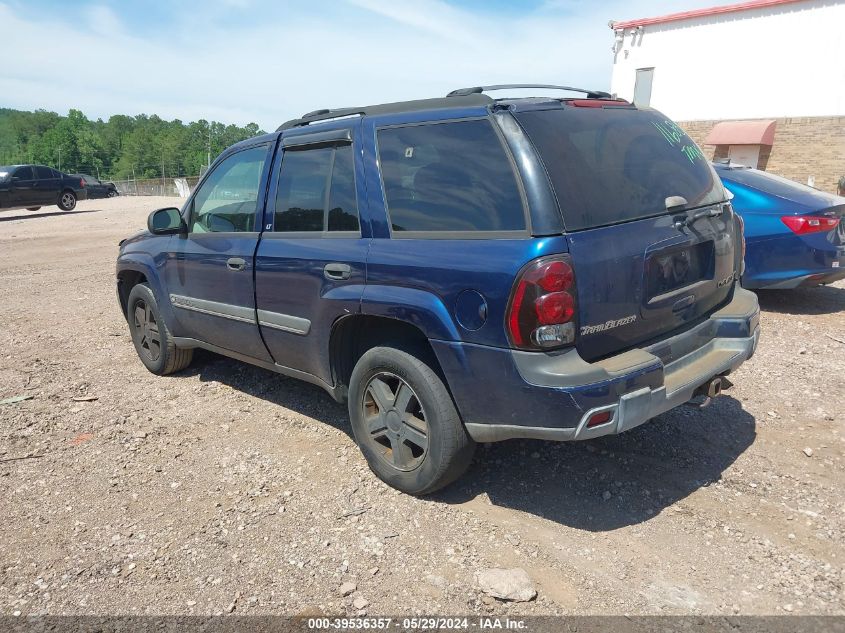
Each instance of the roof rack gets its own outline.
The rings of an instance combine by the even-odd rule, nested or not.
[[[473,94],[480,94],[484,92],[490,91],[512,89],[545,89],[560,90],[583,93],[587,95],[587,98],[611,98],[611,94],[603,91],[599,91],[589,90],[566,86],[543,84],[502,84],[498,85],[479,86],[457,89],[448,93],[447,97],[454,97],[465,96]]]
[[[337,118],[364,114],[366,109],[362,107],[346,107],[348,108],[330,109],[320,109],[309,112],[296,119],[289,120],[277,128],[277,132],[296,127],[308,125],[309,123]]]
[[[583,93],[590,99],[605,99],[612,98],[609,93],[564,86],[541,84],[504,84],[500,85],[480,86],[454,90],[448,94],[446,98],[435,98],[358,107],[349,107],[333,109],[318,109],[286,122],[277,128],[277,132],[308,125],[317,122],[357,115],[380,114],[394,113],[436,108],[449,108],[461,105],[469,106],[488,105],[494,103],[494,99],[482,93],[489,91],[512,89],[529,89],[534,88],[560,90]]]
[[[444,98],[434,98],[382,104],[359,107],[353,107],[334,109],[320,109],[305,114],[298,118],[286,122],[277,128],[277,132],[308,125],[316,122],[356,115],[375,115],[417,111],[430,109],[445,108],[453,108],[457,106],[485,106],[493,103],[493,99],[486,95],[473,93],[464,96]]]

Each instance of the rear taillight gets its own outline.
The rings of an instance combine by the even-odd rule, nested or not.
[[[781,221],[796,234],[800,235],[813,233],[830,231],[836,228],[840,220],[839,218],[820,216],[782,216]]]
[[[575,336],[576,295],[574,273],[568,256],[562,255],[542,258],[532,262],[521,271],[511,295],[506,320],[508,334],[513,347],[532,350],[556,348],[573,343]]]
[[[86,186],[86,182],[84,179],[80,179],[80,188],[84,188]]]
[[[744,274],[745,268],[746,244],[745,233],[744,235],[745,227],[744,220],[741,215],[734,212],[734,214],[737,219],[739,224],[740,236],[741,250],[740,271],[740,275]]]

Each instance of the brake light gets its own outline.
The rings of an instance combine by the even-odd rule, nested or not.
[[[799,235],[830,231],[836,228],[840,220],[839,218],[820,216],[782,216],[781,221],[796,234]]]
[[[738,213],[734,212],[734,214],[738,221],[740,233],[741,255],[740,275],[744,274],[745,268],[746,245],[745,232],[745,226],[744,219]]]
[[[574,343],[575,325],[573,321],[576,312],[575,277],[568,256],[554,256],[539,259],[531,263],[520,273],[511,296],[506,321],[508,333],[513,346],[523,349],[548,349]]]
[[[85,187],[87,183],[86,182],[84,179],[80,179],[80,187],[83,188]]]

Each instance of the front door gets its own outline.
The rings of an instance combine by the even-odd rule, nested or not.
[[[276,363],[317,376],[330,384],[332,378],[326,373],[329,333],[335,320],[345,315],[358,312],[365,281],[365,266],[368,238],[362,237],[359,217],[357,183],[364,183],[360,152],[353,151],[351,130],[336,130],[337,141],[326,140],[332,133],[323,132],[319,143],[309,142],[307,136],[286,140],[280,167],[275,169],[265,228],[256,256],[256,290],[258,319],[264,340]]]
[[[173,236],[165,270],[167,290],[178,323],[175,334],[190,337],[221,348],[265,361],[271,360],[259,334],[255,313],[254,256],[258,240],[272,145],[264,143],[236,151],[219,161],[200,184],[184,210],[188,227],[188,234]]]
[[[11,177],[10,190],[10,202],[12,207],[26,207],[37,206],[37,193],[34,187],[35,183],[33,169],[29,166],[17,167]]]

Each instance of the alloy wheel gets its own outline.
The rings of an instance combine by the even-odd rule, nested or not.
[[[407,382],[394,374],[387,372],[380,372],[372,377],[365,388],[362,405],[367,432],[366,440],[384,460],[396,469],[407,472],[416,469],[423,461],[428,449],[428,437],[429,429],[424,411],[417,395]]]
[[[62,205],[64,208],[68,208],[72,207],[74,203],[74,199],[73,195],[69,193],[65,193],[62,197]]]
[[[155,316],[150,307],[145,301],[140,300],[135,303],[134,318],[134,322],[136,331],[140,337],[140,346],[151,361],[157,361],[161,353],[161,339],[157,322]]]

